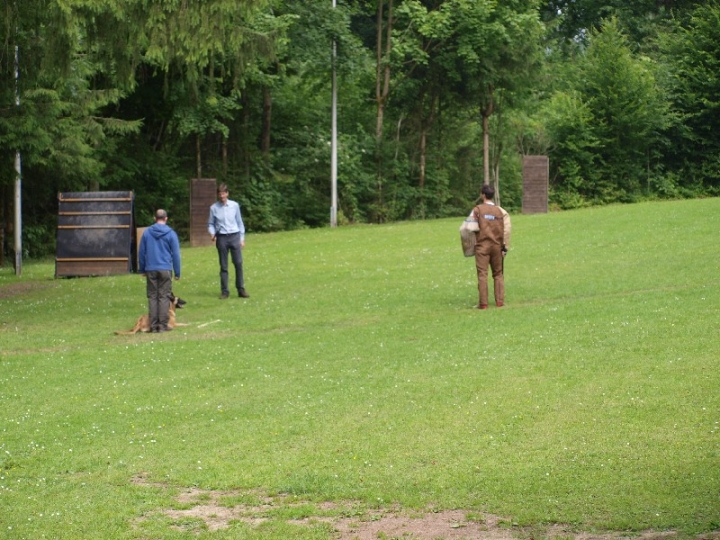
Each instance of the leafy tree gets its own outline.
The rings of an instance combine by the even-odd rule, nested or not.
[[[112,145],[115,139],[137,131],[140,125],[139,121],[124,121],[103,113],[122,96],[121,90],[106,72],[88,30],[92,22],[74,17],[56,3],[37,0],[9,3],[3,13],[0,94],[0,153],[5,166],[0,168],[0,184],[8,185],[14,178],[11,158],[17,150],[21,153],[23,166],[23,188],[35,196],[23,200],[24,222],[32,225],[23,232],[32,234],[23,240],[24,248],[34,255],[42,255],[53,246],[55,205],[57,191],[85,189],[99,184],[105,167],[101,157],[105,147]],[[19,78],[15,82],[15,51],[18,55]],[[16,91],[21,105],[15,106]]]
[[[558,91],[549,101],[544,112],[547,129],[554,143],[550,156],[552,169],[552,195],[554,202],[565,208],[572,208],[586,204],[586,198],[590,198],[597,192],[601,179],[599,175],[599,148],[601,144],[593,128],[595,121],[594,113],[578,92],[572,90],[564,92]]]
[[[643,44],[657,33],[661,21],[674,18],[694,8],[697,2],[693,0],[634,0],[630,3],[626,0],[546,0],[541,3],[540,12],[543,20],[551,24],[556,38],[584,41],[590,36],[590,31],[600,29],[604,20],[613,18],[617,19],[623,31],[628,35],[633,47]]]
[[[502,92],[508,105],[512,104],[512,98],[529,89],[533,74],[539,64],[539,39],[542,33],[534,1],[495,2],[487,1],[452,0],[439,3],[434,11],[417,0],[409,0],[403,4],[402,12],[412,21],[408,26],[418,35],[418,44],[416,48],[417,68],[410,76],[423,81],[415,85],[423,94],[427,94],[423,126],[429,125],[436,116],[438,103],[442,101],[478,110],[482,123],[483,183],[490,183],[490,118],[496,107],[495,92]],[[500,151],[501,145],[497,145],[496,150]]]
[[[600,157],[602,175],[619,191],[615,196],[639,194],[643,179],[647,179],[650,167],[649,152],[659,142],[661,130],[667,125],[667,111],[659,93],[654,74],[654,66],[648,58],[633,58],[625,37],[621,34],[615,18],[604,23],[601,32],[593,32],[590,46],[581,64],[580,74],[585,82],[582,92],[585,99],[594,112],[597,138],[603,143]]]
[[[275,216],[267,221],[277,227],[319,226],[327,224],[330,205],[330,160],[331,46],[336,43],[335,67],[339,83],[338,150],[340,165],[338,169],[339,220],[362,221],[366,219],[366,202],[374,193],[367,176],[372,173],[372,144],[367,145],[366,128],[372,123],[372,111],[368,106],[366,91],[372,80],[372,62],[357,33],[352,30],[353,21],[366,15],[365,6],[340,1],[335,9],[331,3],[310,3],[299,0],[285,0],[277,8],[278,12],[294,18],[287,32],[287,45],[278,59],[278,74],[273,87],[273,110],[274,126],[268,166],[257,181],[263,185],[264,193],[273,192],[276,196],[272,204],[263,204],[263,208]],[[248,108],[252,123],[258,123],[257,113]],[[255,90],[255,101],[260,101],[260,92]]]
[[[556,147],[551,156],[556,178],[558,192],[576,192],[585,200],[600,202],[619,200],[631,200],[640,195],[642,186],[649,182],[654,172],[650,157],[654,147],[661,143],[661,133],[668,121],[668,112],[660,97],[653,72],[653,65],[648,59],[634,57],[615,20],[605,21],[601,31],[592,31],[587,50],[579,57],[577,69],[568,70],[567,89],[557,94],[549,107],[549,125]]]
[[[686,24],[679,24],[662,41],[666,74],[664,85],[668,93],[672,108],[678,120],[668,132],[672,143],[666,154],[668,168],[677,173],[679,186],[688,194],[698,194],[708,191],[715,194],[720,193],[720,164],[717,158],[720,152],[720,4],[714,1],[698,7]]]

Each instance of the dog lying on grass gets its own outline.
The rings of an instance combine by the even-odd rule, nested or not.
[[[131,335],[141,332],[147,333],[151,331],[149,316],[146,312],[138,318],[134,327],[129,331],[116,331],[114,335]],[[176,309],[182,308],[187,302],[173,295],[171,299],[171,304],[169,309],[168,328],[170,329],[182,326],[189,326],[188,324],[176,322]]]

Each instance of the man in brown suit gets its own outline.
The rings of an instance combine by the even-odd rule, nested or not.
[[[471,211],[479,225],[479,230],[476,234],[475,256],[478,279],[479,300],[478,309],[488,309],[488,265],[491,266],[494,284],[494,294],[496,306],[501,308],[504,304],[504,285],[503,266],[504,258],[509,248],[511,228],[510,218],[507,212],[492,201],[496,193],[491,185],[483,185],[481,192],[481,202]]]

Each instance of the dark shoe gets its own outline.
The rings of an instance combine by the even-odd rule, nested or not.
[[[158,331],[163,332],[168,332],[173,330],[171,329],[173,328],[165,326],[167,327],[163,327]]]
[[[155,329],[155,333],[162,333],[166,331],[166,329],[161,327],[156,330]]]
[[[229,293],[222,293],[220,297],[219,297],[221,300],[228,299],[229,295]]]
[[[238,293],[238,296],[241,298],[248,298],[251,296],[244,290],[246,289],[240,289]]]

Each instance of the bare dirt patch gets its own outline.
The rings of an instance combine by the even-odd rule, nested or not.
[[[512,540],[516,538],[510,529],[501,526],[501,522],[508,522],[497,516],[481,515],[461,510],[447,510],[409,515],[404,512],[382,512],[366,516],[364,520],[342,519],[334,523],[339,540],[376,540],[380,538],[423,540],[468,540],[472,539],[493,540]]]
[[[333,503],[315,503],[280,494],[272,497],[252,492],[203,490],[191,488],[179,492],[176,499],[180,509],[159,509],[141,520],[152,519],[153,515],[171,519],[172,529],[187,531],[187,522],[201,522],[202,526],[197,532],[227,529],[233,521],[255,526],[267,521],[280,519],[273,513],[279,508],[301,507],[314,509],[313,515],[285,521],[300,526],[315,526],[322,524],[330,529],[334,540],[524,540],[536,538],[574,540],[670,540],[678,535],[673,531],[649,531],[633,534],[618,532],[589,533],[576,531],[567,526],[555,525],[530,529],[514,526],[510,519],[469,510],[413,511],[396,507],[373,509],[363,509],[353,502]],[[133,479],[134,484],[164,488],[169,486],[148,483],[142,476]],[[704,536],[699,540],[720,540],[720,532]],[[236,502],[245,499],[254,501],[252,503]]]

